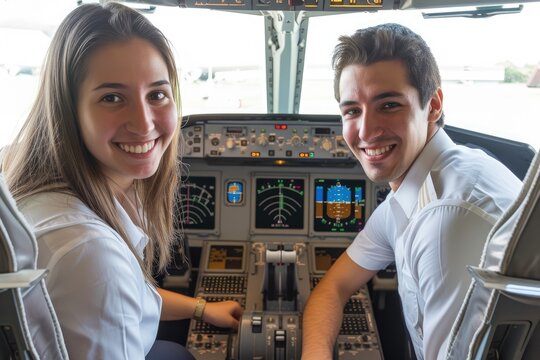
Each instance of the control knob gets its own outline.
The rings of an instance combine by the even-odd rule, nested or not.
[[[324,138],[321,143],[321,148],[326,151],[330,151],[332,148],[332,141],[328,138]]]
[[[293,146],[297,146],[301,144],[302,142],[302,141],[301,137],[297,135],[293,135],[291,138],[291,143]]]
[[[217,137],[212,137],[210,141],[213,146],[218,146],[220,142],[220,139]]]
[[[226,148],[230,150],[234,148],[236,146],[236,142],[235,138],[229,137],[226,142]]]
[[[258,145],[262,146],[266,146],[267,142],[268,144],[268,139],[266,135],[261,133],[257,139],[257,141]]]

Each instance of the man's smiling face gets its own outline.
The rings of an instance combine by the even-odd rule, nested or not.
[[[436,116],[432,110],[440,109],[442,104],[442,93],[438,90],[425,108],[421,107],[418,91],[409,83],[407,70],[399,60],[389,60],[367,65],[351,64],[343,69],[340,79],[340,108],[343,124],[343,134],[347,144],[360,162],[367,176],[372,180],[378,182],[388,182],[394,191],[399,187],[408,170],[427,142],[437,130]]]

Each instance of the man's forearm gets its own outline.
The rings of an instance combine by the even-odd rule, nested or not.
[[[340,329],[343,315],[343,306],[338,294],[334,291],[329,291],[319,287],[314,290],[308,301],[304,310],[303,318],[302,347],[302,360],[331,360],[332,358],[334,344]]]

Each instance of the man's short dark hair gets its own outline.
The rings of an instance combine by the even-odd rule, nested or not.
[[[334,92],[336,100],[340,101],[339,87],[341,74],[345,67],[352,64],[369,65],[381,61],[397,60],[402,62],[407,70],[410,84],[418,91],[422,109],[426,106],[435,92],[441,85],[440,73],[435,59],[429,47],[421,37],[406,27],[398,24],[390,23],[357,30],[352,36],[341,36],[334,50],[332,61],[334,72]],[[436,123],[442,127],[444,123],[444,113]]]

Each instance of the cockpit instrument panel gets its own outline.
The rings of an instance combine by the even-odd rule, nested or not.
[[[309,294],[365,225],[374,204],[375,185],[369,180],[348,148],[341,131],[341,120],[338,116],[255,114],[190,115],[188,125],[183,128],[185,151],[184,161],[189,164],[189,177],[183,179],[181,190],[181,221],[192,249],[199,259],[194,295],[210,302],[229,300],[237,301],[244,309],[237,333],[195,320],[191,320],[186,347],[197,359],[300,359],[302,334],[301,319]],[[363,287],[351,296],[344,309],[342,326],[335,341],[339,359],[382,359],[382,352],[367,288]]]

